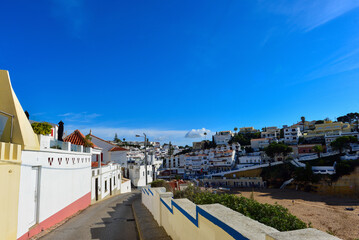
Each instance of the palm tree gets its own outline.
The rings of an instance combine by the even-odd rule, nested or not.
[[[204,132],[205,139],[206,141],[207,132]]]
[[[301,120],[303,127],[302,131],[304,131],[304,128],[305,124],[304,126],[305,122],[305,117],[303,116],[302,115]]]
[[[320,158],[320,152],[321,154],[324,150],[322,146],[323,145],[315,145],[313,148],[314,151],[318,154],[318,158]]]
[[[234,128],[235,133],[237,133],[238,129],[239,128],[235,127]]]

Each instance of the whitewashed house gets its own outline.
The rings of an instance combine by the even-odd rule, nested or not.
[[[297,144],[299,139],[302,135],[301,130],[300,132],[300,127],[295,126],[293,127],[288,127],[284,128],[284,142],[288,144]]]
[[[222,132],[217,132],[213,137],[216,144],[219,145],[224,145],[228,144],[228,142],[232,139],[233,135],[234,134],[230,131],[220,131]]]
[[[116,163],[120,165],[122,167],[127,168],[127,153],[129,150],[125,148],[120,147],[108,141],[102,139],[94,135],[90,132],[91,141],[102,149],[102,151],[100,156],[94,156],[92,160],[93,161],[98,163],[99,157],[101,158],[101,162],[105,163],[110,162]]]

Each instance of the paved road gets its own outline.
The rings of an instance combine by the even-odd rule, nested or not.
[[[84,239],[117,240],[135,240],[139,239],[131,206],[132,203],[135,199],[140,197],[139,191],[134,191],[132,192],[116,196],[91,206],[78,215],[74,217],[58,228],[41,238],[41,240],[80,240]]]

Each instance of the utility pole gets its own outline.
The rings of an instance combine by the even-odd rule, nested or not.
[[[146,181],[146,187],[148,183],[148,179],[147,166],[147,138],[145,133],[142,134],[144,134],[144,138],[145,142],[144,140],[145,154],[145,169],[146,179],[145,177]]]
[[[144,137],[144,141],[145,155],[145,174],[146,176],[145,181],[146,187],[148,183],[148,179],[147,166],[147,148],[146,150],[147,144],[147,137],[145,133],[143,133]],[[136,135],[136,137],[141,137],[140,135]]]

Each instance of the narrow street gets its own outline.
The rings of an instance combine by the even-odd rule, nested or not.
[[[133,214],[131,205],[134,200],[140,197],[140,194],[138,190],[134,190],[133,192],[119,195],[98,203],[88,208],[78,215],[74,217],[61,226],[39,239],[42,240],[76,240],[89,239],[112,240],[116,240],[127,239],[125,240],[139,239]]]

